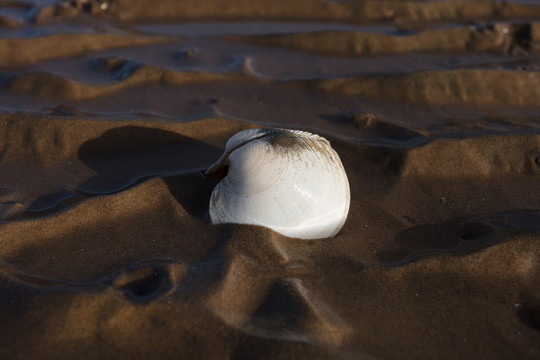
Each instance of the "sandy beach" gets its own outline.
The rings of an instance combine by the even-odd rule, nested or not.
[[[540,359],[540,1],[303,0],[98,1],[0,0],[0,340],[1,359]],[[292,239],[264,227],[234,224],[211,225],[208,206],[212,191],[221,179],[205,176],[205,170],[222,155],[227,140],[239,131],[258,127],[275,127],[313,132],[327,138],[341,159],[350,183],[351,204],[346,223],[336,237],[316,240]]]

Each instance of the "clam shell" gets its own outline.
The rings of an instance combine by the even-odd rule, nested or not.
[[[263,226],[290,237],[305,239],[327,238],[336,235],[342,227],[347,217],[350,201],[349,183],[345,171],[337,153],[332,149],[329,142],[323,137],[303,131],[265,128],[244,130],[230,138],[220,159],[207,170],[207,175],[226,175],[213,191],[210,202],[210,216],[212,224],[225,223],[251,224]]]

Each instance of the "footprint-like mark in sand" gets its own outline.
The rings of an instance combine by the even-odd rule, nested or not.
[[[466,254],[514,237],[540,233],[540,212],[535,210],[517,209],[511,211],[496,213],[475,215],[468,218],[454,219],[439,224],[421,224],[413,226],[400,232],[394,240],[392,249],[378,252],[377,256],[381,264],[402,264],[424,256],[436,255],[446,253],[456,255]]]
[[[278,337],[288,333],[293,337],[306,337],[306,340],[339,345],[343,343],[353,331],[348,324],[323,301],[310,290],[304,286],[301,279],[282,279],[273,284],[263,302],[252,315],[247,327],[252,332],[260,334],[261,336]]]
[[[402,146],[417,146],[426,142],[430,139],[422,134],[413,130],[387,121],[376,114],[367,112],[355,111],[350,111],[337,116],[327,115],[321,115],[321,117],[330,122],[350,129],[349,133],[357,133],[364,140],[374,142],[389,143]]]
[[[298,241],[285,238],[266,229],[252,229],[256,236],[252,239],[236,244],[229,242],[225,251],[225,262],[222,276],[214,290],[210,292],[207,302],[209,309],[230,326],[255,336],[267,339],[281,339],[306,343],[325,348],[333,348],[347,342],[353,334],[352,328],[315,289],[308,287],[302,279],[306,275],[301,259],[289,241]],[[306,255],[308,244],[296,244],[304,245],[302,253]],[[246,232],[247,236],[248,227],[242,227]]]

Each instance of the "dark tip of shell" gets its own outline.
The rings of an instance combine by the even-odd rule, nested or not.
[[[207,171],[206,175],[208,176],[217,178],[222,179],[228,174],[229,165],[225,165],[219,168],[214,171],[210,172]]]
[[[222,179],[223,178],[228,174],[229,164],[228,160],[223,162],[217,163],[208,168],[205,173],[206,176],[216,178]]]

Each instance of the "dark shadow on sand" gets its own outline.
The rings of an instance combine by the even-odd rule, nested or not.
[[[189,137],[173,132],[158,129],[135,126],[127,126],[109,130],[99,137],[82,144],[78,151],[79,159],[98,174],[79,185],[77,189],[91,193],[109,193],[118,191],[132,185],[141,179],[163,175],[189,173],[200,171],[217,159],[223,150]]]
[[[208,208],[212,191],[217,184],[219,180],[214,178],[209,178],[204,175],[204,170],[182,175],[163,176],[162,178],[173,196],[183,207],[190,215],[204,221],[209,221],[209,215]],[[193,194],[197,194],[199,196],[193,196]]]
[[[193,216],[205,217],[201,198],[208,205],[211,189],[216,185],[216,180],[208,179],[202,175],[203,170],[221,155],[222,149],[174,132],[138,126],[125,126],[109,130],[99,137],[83,143],[78,150],[78,158],[97,174],[74,188],[43,195],[31,204],[26,212],[16,214],[8,220],[15,221],[51,215],[67,209],[91,197],[119,192],[148,179],[158,176],[162,176],[176,198]],[[201,192],[201,197],[192,197],[193,192]]]

